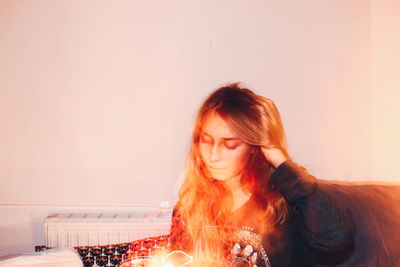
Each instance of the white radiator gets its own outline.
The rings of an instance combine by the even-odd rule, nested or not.
[[[161,207],[142,207],[134,208],[132,213],[100,214],[86,214],[82,213],[66,214],[53,214],[47,217],[44,223],[45,241],[47,247],[67,247],[71,248],[81,246],[91,246],[117,244],[129,242],[147,237],[163,235],[169,234],[171,222],[171,209],[168,203],[162,203]]]

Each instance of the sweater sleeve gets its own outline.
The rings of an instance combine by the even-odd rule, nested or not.
[[[271,183],[275,186],[288,201],[294,205],[295,209],[294,216],[294,220],[300,222],[301,227],[297,228],[301,232],[300,234],[308,245],[313,248],[324,251],[332,251],[340,249],[346,246],[353,240],[355,233],[355,223],[348,209],[338,202],[333,189],[327,184],[319,181],[304,168],[298,165],[289,158],[274,170],[270,178]]]

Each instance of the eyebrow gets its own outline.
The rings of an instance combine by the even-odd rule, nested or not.
[[[239,140],[240,140],[240,138],[234,137],[231,137],[227,138],[221,138],[226,141],[232,140],[236,140],[234,141]],[[203,131],[201,131],[201,133],[208,136],[209,137],[213,138],[211,135]]]

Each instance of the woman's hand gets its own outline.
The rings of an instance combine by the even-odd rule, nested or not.
[[[288,159],[284,154],[281,149],[277,148],[273,146],[268,146],[270,147],[265,146],[261,146],[260,148],[266,160],[275,168],[276,168],[282,163]]]
[[[262,146],[259,146],[266,160],[275,168],[276,168],[282,163],[287,160],[287,158],[280,147],[275,145],[266,145]],[[268,115],[267,112],[268,110],[274,114],[279,118],[279,113],[274,103],[271,99],[262,96],[258,96],[259,104],[258,108],[260,112],[261,118],[261,122],[266,125],[263,125],[263,128],[266,129],[270,128],[267,123],[270,117],[275,117],[272,115]],[[267,135],[265,143],[269,142]]]

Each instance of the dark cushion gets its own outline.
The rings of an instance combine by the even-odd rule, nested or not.
[[[360,266],[364,267],[373,266],[400,266],[400,184],[395,184],[368,182],[353,182],[323,181],[331,187],[337,197],[338,202],[348,208],[351,212],[356,224],[356,234],[354,243],[350,249],[348,248],[346,259],[340,263],[332,266],[348,267]],[[318,265],[321,266],[329,266],[327,265]]]

